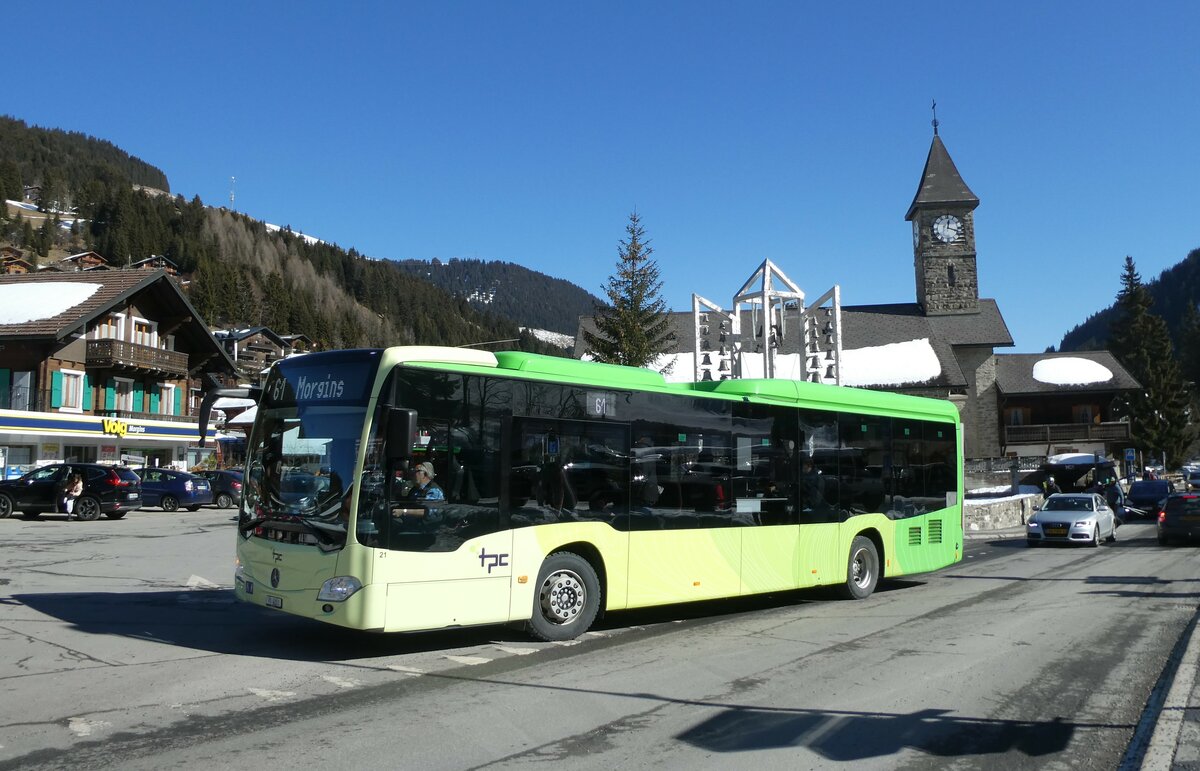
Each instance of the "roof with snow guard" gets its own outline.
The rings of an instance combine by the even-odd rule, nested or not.
[[[1109,351],[1074,352],[1033,354],[997,354],[997,387],[1006,395],[1023,395],[1089,392],[1108,393],[1140,389],[1141,385],[1116,359]]]

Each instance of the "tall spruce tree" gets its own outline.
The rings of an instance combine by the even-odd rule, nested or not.
[[[659,294],[662,287],[658,265],[649,257],[653,253],[638,214],[633,212],[625,229],[628,237],[620,242],[616,272],[608,278],[604,288],[609,304],[597,306],[594,319],[596,332],[583,331],[588,351],[597,361],[644,368],[674,345],[675,335],[671,328],[665,300]]]
[[[1155,456],[1165,452],[1167,466],[1177,465],[1183,460],[1192,438],[1189,426],[1190,401],[1188,391],[1173,352],[1167,326],[1163,319],[1151,312],[1152,298],[1141,280],[1132,257],[1127,256],[1121,281],[1122,287],[1117,296],[1117,319],[1112,328],[1108,347],[1121,363],[1142,384],[1142,389],[1122,397],[1118,410],[1129,418],[1135,446]]]

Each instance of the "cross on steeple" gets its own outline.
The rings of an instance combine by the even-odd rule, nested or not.
[[[934,135],[937,136],[939,123],[936,116],[936,100],[933,100],[931,107],[933,113],[933,117],[932,124]]]

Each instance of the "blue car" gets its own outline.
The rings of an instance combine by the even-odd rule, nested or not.
[[[208,480],[186,472],[157,468],[145,468],[135,471],[142,481],[142,507],[160,506],[166,511],[176,511],[182,506],[191,511],[199,510],[201,506],[212,503],[213,497],[211,485]]]

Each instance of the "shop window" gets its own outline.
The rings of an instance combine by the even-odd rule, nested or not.
[[[63,449],[63,460],[67,462],[76,463],[94,463],[97,461],[98,449],[94,446],[79,446],[65,445]]]

